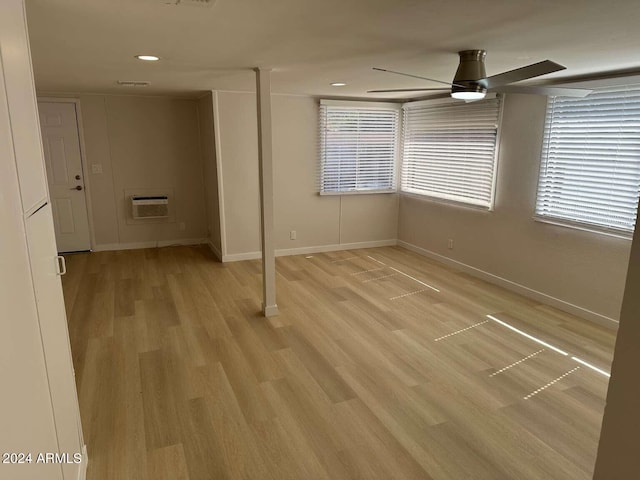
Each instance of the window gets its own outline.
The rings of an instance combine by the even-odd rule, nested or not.
[[[320,194],[366,193],[389,192],[395,191],[395,161],[397,153],[399,113],[399,106],[380,103],[322,101],[320,108],[320,147],[321,161]]]
[[[628,87],[616,87],[597,90],[585,98],[550,97],[548,102],[536,208],[536,216],[541,219],[576,226],[585,226],[597,230],[622,234],[627,236],[633,232],[640,188],[640,85]]]
[[[430,102],[417,102],[404,105],[404,136],[401,190],[404,192],[469,204],[491,209],[493,204],[497,152],[496,149],[500,111],[500,101],[498,97],[475,102],[462,103],[449,100],[440,103]]]

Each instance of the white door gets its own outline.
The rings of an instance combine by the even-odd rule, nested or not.
[[[38,102],[39,113],[51,204],[52,205],[57,248],[59,252],[85,251],[90,249],[90,238],[85,193],[84,173],[82,167],[76,110],[74,103],[64,102]]]
[[[29,111],[35,122],[34,109],[29,107],[26,94],[32,87],[28,59],[23,57],[23,51],[16,48],[18,35],[5,27],[5,22],[23,28],[22,17],[23,6],[17,1],[0,0],[0,236],[0,323],[2,331],[0,335],[0,376],[2,383],[0,394],[0,452],[55,452],[58,446],[46,372],[45,358],[43,354],[28,254],[25,243],[25,234],[16,161],[17,150],[14,138],[30,131],[23,120]],[[36,478],[59,480],[63,479],[60,465],[37,463],[32,464],[0,464],[0,478]],[[24,72],[20,94],[14,94],[15,105],[22,116],[9,115],[8,98],[5,84],[10,68],[13,73]],[[2,57],[5,52],[12,52],[11,60],[3,70]],[[37,166],[38,162],[29,157],[27,164]],[[42,170],[41,155],[38,147],[36,153]],[[39,186],[47,192],[43,180]],[[19,156],[18,163],[25,157]]]
[[[60,277],[64,272],[63,264],[57,260],[54,242],[54,230],[50,205],[45,205],[26,220],[26,230],[34,289],[36,296],[41,338],[45,356],[46,367],[58,443],[58,451],[62,453],[82,453],[83,442],[78,402],[63,293]],[[80,465],[72,460],[61,465],[65,479],[79,479]]]

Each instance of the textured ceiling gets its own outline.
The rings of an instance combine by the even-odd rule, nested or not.
[[[566,65],[569,69],[544,78],[558,79],[619,70],[640,68],[640,3],[636,0],[460,0],[218,0],[213,7],[171,6],[159,0],[26,0],[31,46],[37,87],[40,92],[87,92],[102,93],[189,94],[211,89],[253,91],[255,82],[252,67],[273,68],[272,92],[281,93],[381,98],[386,95],[365,94],[367,89],[429,87],[439,85],[370,70],[374,66],[450,81],[456,69],[459,49],[486,48],[488,75],[547,59]],[[134,89],[116,86],[116,80],[150,80],[151,86]],[[160,62],[141,62],[133,56],[147,52],[162,57]],[[340,80],[349,86],[337,88],[328,85]]]

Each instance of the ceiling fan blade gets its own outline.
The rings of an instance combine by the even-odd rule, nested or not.
[[[406,89],[392,89],[374,90],[370,90],[366,93],[381,93],[402,92],[425,91],[450,91],[450,88],[408,88]]]
[[[433,79],[429,78],[406,73],[389,70],[375,67],[373,67],[373,70],[379,71],[396,74],[409,77],[425,80],[447,85],[452,86],[454,85],[463,87],[461,86],[463,85],[458,85],[443,81]]]
[[[491,76],[485,79],[484,83],[487,88],[492,88],[532,78],[566,69],[566,67],[558,64],[549,60],[540,62],[516,69]]]
[[[493,92],[502,93],[516,93],[540,95],[552,96],[585,97],[594,91],[587,89],[545,86],[529,86],[506,85],[488,89]]]

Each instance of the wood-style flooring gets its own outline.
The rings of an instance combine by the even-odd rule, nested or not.
[[[258,260],[220,265],[205,246],[198,246],[68,255],[64,289],[84,433],[89,455],[88,480],[209,480],[228,479],[275,480],[403,479],[578,480],[592,476],[608,378],[571,358],[578,358],[606,371],[610,367],[615,333],[484,282],[398,247],[346,251],[277,258],[277,290],[280,315],[267,320],[260,315],[261,275]],[[539,343],[506,325],[546,342]]]

